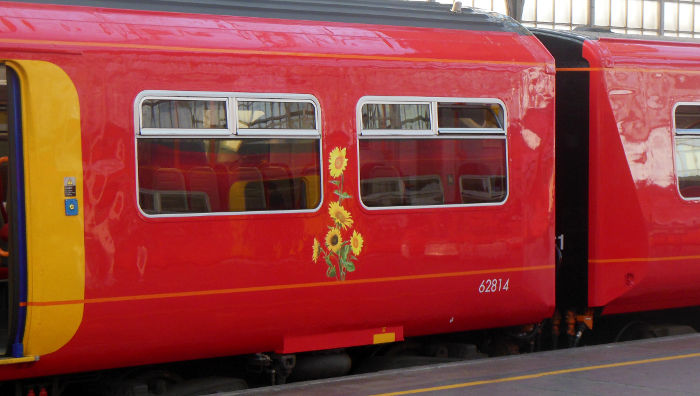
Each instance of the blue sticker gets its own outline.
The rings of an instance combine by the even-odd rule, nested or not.
[[[78,210],[78,200],[76,199],[65,199],[65,212],[66,216],[77,216],[79,211]]]

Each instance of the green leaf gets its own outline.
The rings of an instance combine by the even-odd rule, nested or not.
[[[336,271],[335,267],[332,266],[328,268],[327,273],[326,272],[327,277],[331,278],[335,278],[336,276]]]
[[[325,261],[329,267],[333,267],[333,265],[331,261],[329,256],[326,256],[325,259]]]
[[[342,261],[347,262],[348,252],[349,254],[350,249],[350,245],[345,245],[341,247],[340,252],[340,257]]]
[[[356,268],[355,269],[355,265],[351,262],[347,262],[345,265],[346,270],[349,272],[354,272]]]
[[[335,190],[334,193],[339,196],[339,197],[343,199],[347,199],[352,198],[352,196],[346,193],[342,192],[338,190]]]
[[[340,182],[336,180],[330,180],[329,182],[337,186],[341,185],[340,184]]]

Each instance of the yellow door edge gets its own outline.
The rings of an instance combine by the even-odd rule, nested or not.
[[[8,60],[4,63],[13,69],[19,77],[21,94],[26,223],[27,269],[27,312],[23,342],[25,355],[43,355],[54,352],[68,343],[76,333],[83,316],[83,303],[68,307],[32,306],[32,302],[71,300],[84,301],[85,279],[84,217],[82,150],[82,140],[80,122],[80,106],[77,90],[67,73],[58,66],[50,62],[29,60]],[[77,200],[78,215],[69,215],[64,202],[68,198]],[[75,180],[75,196],[64,196],[64,184],[66,179]]]

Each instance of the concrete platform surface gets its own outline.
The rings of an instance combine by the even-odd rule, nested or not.
[[[687,335],[580,348],[460,362],[395,370],[323,380],[303,382],[231,393],[225,395],[403,395],[407,394],[428,395],[551,395],[700,395],[700,334]]]

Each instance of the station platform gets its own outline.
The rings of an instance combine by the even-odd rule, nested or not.
[[[694,334],[621,343],[503,357],[474,360],[445,364],[409,368],[323,380],[303,382],[231,393],[226,395],[420,395],[586,395],[677,395],[700,394],[700,334]]]

